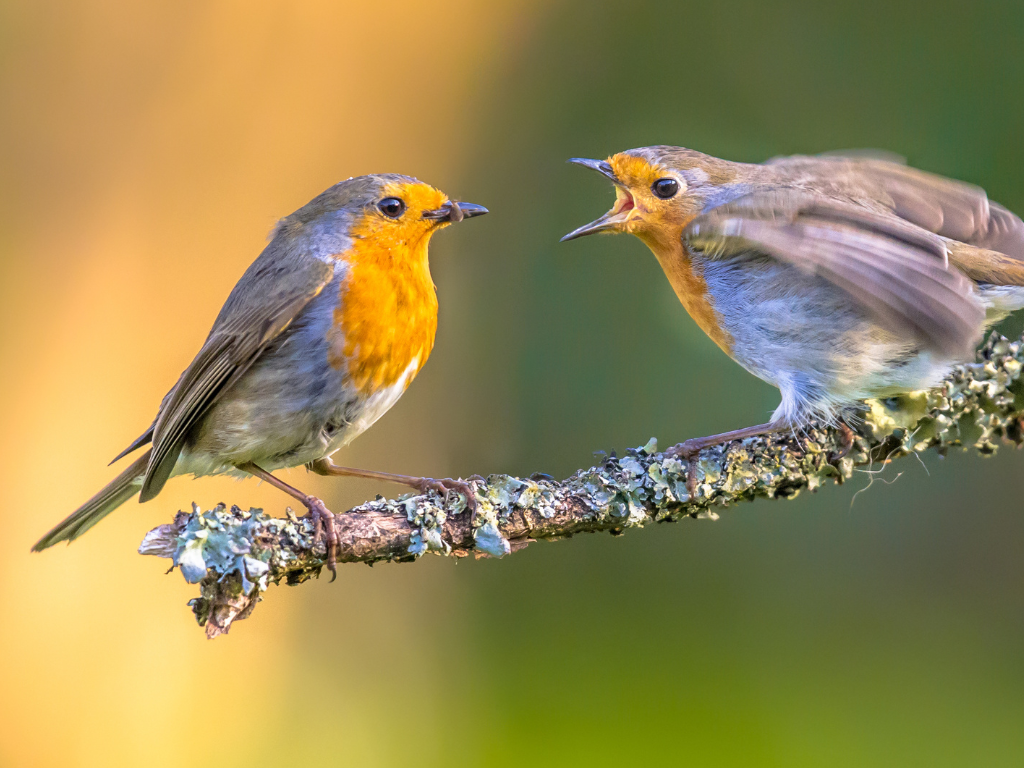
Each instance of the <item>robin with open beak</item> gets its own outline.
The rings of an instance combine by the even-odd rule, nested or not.
[[[474,507],[473,489],[464,481],[406,476],[335,466],[329,456],[363,432],[396,403],[428,358],[434,344],[438,303],[428,264],[428,244],[433,234],[453,223],[487,213],[482,206],[451,200],[437,189],[408,176],[385,174],[351,178],[333,186],[277,224],[268,245],[231,291],[203,347],[162,402],[154,423],[114,461],[152,442],[152,447],[137,458],[114,480],[41,539],[34,551],[76,538],[136,494],[143,503],[156,496],[171,476],[222,474],[259,477],[300,501],[313,517],[318,537],[326,538],[329,569],[335,570],[337,539],[334,516],[321,501],[276,478],[274,470],[303,465],[320,474],[361,477],[407,485],[419,491],[460,492]]]
[[[563,237],[568,240],[595,233],[632,233],[650,247],[687,312],[715,343],[745,369],[781,390],[782,401],[768,423],[683,442],[670,451],[689,461],[688,485],[693,496],[699,451],[721,443],[823,422],[841,429],[846,452],[853,441],[847,421],[854,418],[859,401],[935,386],[957,362],[970,360],[985,327],[1024,305],[1024,223],[1007,209],[990,201],[981,188],[909,168],[896,157],[870,153],[783,157],[760,164],[730,162],[684,148],[656,146],[626,151],[604,160],[572,159],[606,176],[615,185],[616,201],[609,213]]]

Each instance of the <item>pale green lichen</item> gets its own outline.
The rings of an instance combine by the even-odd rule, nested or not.
[[[493,477],[481,488],[477,487],[476,500],[476,509],[472,514],[471,520],[473,541],[476,549],[483,553],[493,557],[501,557],[511,552],[511,546],[508,540],[501,532],[500,523],[513,507],[525,487],[524,481],[508,476]]]
[[[442,508],[428,501],[424,503],[417,503],[415,498],[410,497],[404,500],[407,521],[417,529],[412,533],[408,552],[417,558],[429,551],[450,554],[451,548],[443,539],[442,532],[448,513]]]
[[[178,566],[186,580],[191,583],[199,583],[212,570],[222,577],[235,572],[239,573],[244,592],[249,595],[255,589],[266,589],[269,567],[263,560],[253,556],[253,533],[260,522],[261,510],[251,510],[241,524],[233,524],[225,514],[225,508],[223,504],[207,512],[202,512],[193,504],[193,512],[177,537],[178,548],[173,557],[174,564]],[[239,510],[232,509],[231,516],[238,514]]]

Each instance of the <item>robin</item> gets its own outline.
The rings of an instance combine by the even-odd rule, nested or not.
[[[613,182],[617,198],[610,212],[564,236],[563,241],[601,232],[634,234],[652,250],[686,311],[715,343],[746,370],[781,390],[781,402],[768,423],[683,442],[670,451],[689,461],[688,481],[692,496],[697,478],[694,463],[702,449],[733,440],[799,428],[817,420],[841,429],[845,453],[854,439],[847,422],[854,418],[859,401],[935,386],[955,363],[971,359],[984,328],[1024,305],[1024,225],[1019,217],[989,199],[981,188],[909,168],[896,156],[866,153],[783,157],[760,164],[730,162],[684,148],[656,146],[626,151],[604,160],[570,159],[599,172]]]
[[[154,423],[113,461],[151,443],[121,474],[35,544],[35,552],[79,536],[136,494],[142,503],[156,497],[170,477],[182,474],[256,476],[292,496],[307,508],[320,538],[326,538],[329,568],[335,572],[337,537],[334,516],[321,501],[273,476],[274,470],[302,465],[319,474],[361,477],[407,485],[419,491],[462,492],[473,507],[473,490],[463,481],[406,476],[336,466],[329,457],[364,431],[396,403],[427,360],[434,344],[438,304],[428,265],[428,244],[432,235],[452,223],[487,213],[482,206],[451,200],[439,190],[406,175],[385,174],[356,177],[338,183],[278,223],[265,249],[232,289],[203,347],[163,400]]]

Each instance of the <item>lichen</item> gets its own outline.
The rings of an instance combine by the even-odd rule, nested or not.
[[[223,577],[235,572],[239,573],[244,592],[249,595],[255,589],[266,589],[266,580],[269,568],[265,562],[253,556],[253,532],[265,516],[261,510],[253,509],[246,513],[235,507],[227,514],[225,505],[220,505],[207,512],[201,512],[197,505],[193,504],[193,512],[178,534],[178,546],[173,559],[188,583],[199,583],[211,570]],[[235,523],[236,516],[241,516],[243,522]],[[264,554],[269,558],[269,552]]]
[[[450,545],[442,539],[443,527],[447,517],[446,511],[429,500],[418,503],[415,498],[410,497],[404,500],[407,521],[416,528],[410,538],[409,553],[416,557],[420,556],[429,551],[433,551],[445,554],[450,553],[451,549]]]

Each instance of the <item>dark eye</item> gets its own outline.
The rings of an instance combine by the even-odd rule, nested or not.
[[[655,195],[662,199],[668,199],[676,195],[679,190],[679,184],[675,179],[669,178],[663,178],[656,181],[652,186],[652,190]]]
[[[403,214],[406,208],[405,202],[398,198],[392,197],[381,200],[378,204],[378,209],[385,215],[391,218],[398,218]]]

